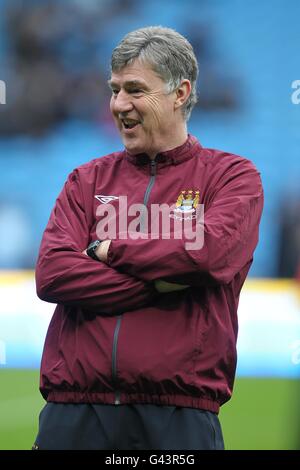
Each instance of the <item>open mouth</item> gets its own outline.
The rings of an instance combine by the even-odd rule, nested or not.
[[[126,120],[128,119],[122,119],[122,123],[124,128],[127,129],[132,129],[136,127],[136,126],[140,124],[140,121]]]

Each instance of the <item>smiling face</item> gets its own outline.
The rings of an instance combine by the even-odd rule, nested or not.
[[[125,148],[132,154],[146,153],[153,159],[157,153],[171,149],[183,144],[187,137],[186,125],[179,108],[186,99],[181,91],[176,90],[170,93],[166,93],[166,83],[147,65],[142,64],[138,59],[131,64],[126,66],[117,72],[113,72],[109,83],[112,93],[110,108],[117,127],[120,132]],[[186,84],[182,87],[186,89]]]

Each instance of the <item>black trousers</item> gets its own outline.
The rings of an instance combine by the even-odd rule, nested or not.
[[[171,406],[161,406],[144,404],[124,405],[80,404],[65,404],[47,403],[40,414],[39,423],[39,431],[33,449],[102,450],[195,450],[224,449],[223,438],[218,416],[212,412],[201,410]]]

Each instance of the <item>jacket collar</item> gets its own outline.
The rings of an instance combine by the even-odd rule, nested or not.
[[[161,152],[156,155],[155,161],[163,166],[172,165],[177,165],[195,156],[198,151],[202,148],[201,145],[195,137],[189,134],[187,139],[184,144],[171,150]],[[137,166],[145,166],[149,164],[150,160],[148,155],[144,153],[134,155],[125,150],[125,156],[129,162]]]

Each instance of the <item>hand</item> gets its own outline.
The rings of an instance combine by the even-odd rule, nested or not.
[[[184,290],[190,287],[189,285],[185,285],[167,282],[159,279],[154,281],[155,286],[156,290],[160,293],[167,293],[171,292]]]
[[[95,251],[96,256],[100,259],[99,260],[106,263],[107,261],[107,256],[109,247],[111,243],[111,240],[105,240],[101,242],[101,243],[97,248]]]

